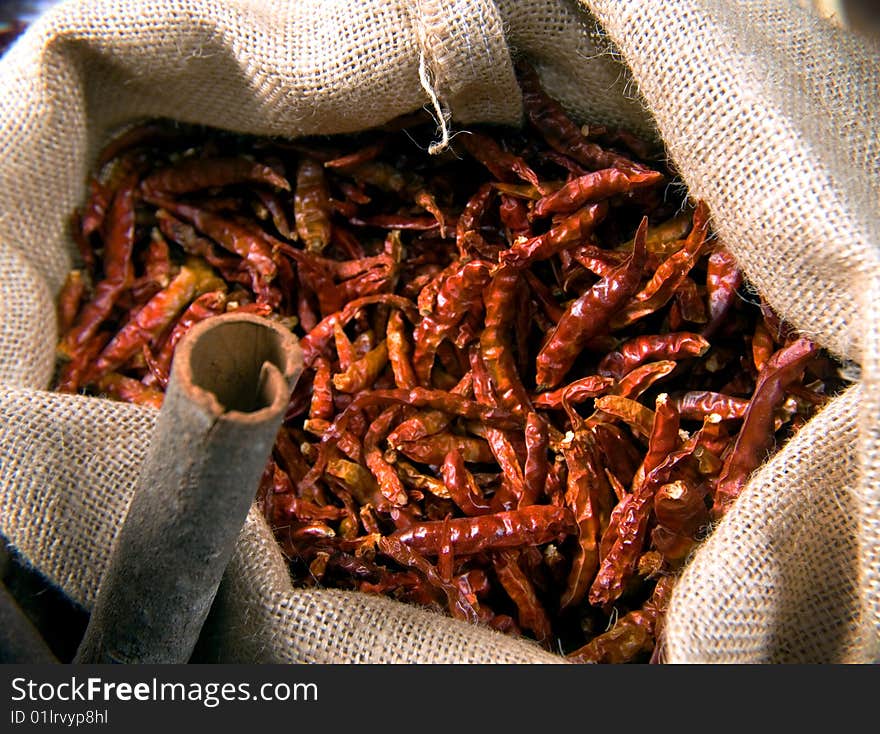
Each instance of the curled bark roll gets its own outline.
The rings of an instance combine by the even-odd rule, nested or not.
[[[231,313],[196,324],[178,344],[168,389],[130,508],[103,580],[76,663],[182,663],[189,659],[254,496],[294,386],[302,370],[302,352],[293,334],[275,323],[253,315]]]

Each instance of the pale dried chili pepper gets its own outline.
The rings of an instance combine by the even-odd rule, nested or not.
[[[331,241],[332,227],[329,212],[330,208],[329,195],[323,166],[316,160],[304,156],[300,161],[297,172],[294,202],[294,210],[296,231],[308,252],[322,252]]]
[[[206,189],[223,187],[235,184],[265,184],[288,192],[291,188],[287,180],[269,166],[243,157],[231,157],[229,158],[187,158],[168,168],[153,173],[141,182],[141,188],[146,194],[177,195]]]

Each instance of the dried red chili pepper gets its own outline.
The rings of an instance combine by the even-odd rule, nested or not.
[[[593,286],[568,307],[538,354],[536,378],[540,391],[555,386],[564,377],[587,342],[606,328],[617,310],[631,295],[638,285],[645,257],[645,234],[648,220],[643,219],[636,236],[636,243],[628,261]]]
[[[499,254],[499,260],[502,264],[515,268],[522,268],[536,261],[547,259],[563,250],[582,243],[591,235],[597,225],[605,216],[608,210],[607,204],[602,202],[588,205],[564,219],[546,233],[517,243]]]
[[[156,340],[173,322],[177,315],[185,309],[193,299],[205,292],[226,288],[224,284],[208,266],[198,259],[190,258],[167,288],[157,293],[111,341],[98,358],[92,369],[93,380],[121,366],[133,355],[140,352],[143,346]]]
[[[530,399],[518,375],[513,357],[509,335],[514,319],[514,299],[519,276],[516,270],[503,266],[492,277],[484,297],[485,307],[485,327],[480,338],[481,356],[495,389],[499,403],[509,410],[522,414],[527,410],[530,404]]]
[[[633,299],[610,320],[612,329],[620,329],[647,315],[656,311],[669,301],[695,264],[705,245],[708,228],[708,208],[701,202],[695,210],[692,229],[682,249],[669,256],[657,269],[648,284]]]
[[[135,379],[116,373],[111,372],[102,376],[96,381],[96,385],[99,390],[118,400],[153,408],[157,410],[161,408],[165,393],[147,386]]]
[[[147,194],[158,194],[163,196],[182,194],[212,188],[218,188],[235,184],[264,184],[287,191],[291,190],[290,185],[285,178],[268,166],[244,157],[230,157],[226,158],[185,158],[168,168],[153,173],[141,182],[141,188]]]
[[[694,547],[698,538],[709,526],[709,509],[705,501],[706,492],[699,487],[693,487],[683,480],[677,480],[658,489],[654,497],[654,510],[657,520],[657,525],[653,530],[651,536],[652,545],[662,552],[665,558],[673,562],[683,561]]]
[[[607,168],[580,176],[568,182],[560,189],[536,202],[533,211],[534,217],[543,217],[553,214],[567,214],[575,211],[589,202],[593,202],[643,187],[657,185],[663,181],[663,175],[654,171],[635,172],[614,168]]]
[[[497,180],[509,182],[518,178],[540,189],[541,185],[539,179],[535,173],[522,158],[506,151],[491,138],[473,131],[469,131],[458,139],[469,154],[486,167]]]
[[[458,450],[452,449],[445,457],[441,470],[444,483],[452,499],[465,515],[471,516],[482,515],[491,512],[491,507],[485,499],[482,492],[465,465],[464,459]]]
[[[714,413],[724,420],[739,419],[744,417],[749,404],[748,400],[709,391],[690,391],[674,398],[674,403],[682,418],[692,420],[702,420],[709,415]]]
[[[499,581],[518,609],[517,620],[520,627],[532,631],[537,641],[548,647],[551,641],[552,627],[547,613],[538,599],[532,582],[519,564],[519,550],[502,550],[494,554],[493,565]]]
[[[57,298],[57,321],[59,335],[64,336],[72,326],[83,299],[86,294],[86,283],[81,270],[72,270],[67,276]]]
[[[398,406],[393,406],[385,410],[376,420],[372,422],[364,438],[364,460],[378,483],[379,490],[386,499],[394,505],[405,505],[408,499],[402,483],[393,466],[386,462],[379,447],[379,443],[388,431],[402,409]]]
[[[534,505],[522,509],[467,518],[453,518],[447,522],[456,555],[466,555],[491,550],[543,544],[573,531],[574,521],[570,510],[550,505]],[[442,539],[443,523],[435,521],[415,524],[404,531],[397,531],[391,536],[418,552],[428,556],[437,556]]]
[[[423,558],[421,553],[404,542],[395,535],[380,538],[378,542],[378,550],[402,565],[414,568],[422,573],[431,585],[441,590],[447,597],[450,612],[453,616],[475,624],[478,620],[478,614],[472,603],[461,591],[457,584],[445,580],[429,562]]]
[[[443,340],[451,337],[455,328],[465,316],[473,303],[478,299],[489,280],[490,265],[482,260],[473,260],[463,264],[456,270],[444,278],[437,293],[434,307],[429,314],[425,315],[414,331],[413,337],[415,344],[413,355],[413,366],[419,381],[424,386],[431,386],[430,378],[437,349]]]
[[[387,343],[384,339],[380,344],[352,363],[344,372],[334,375],[332,379],[333,385],[336,390],[347,393],[355,393],[365,389],[373,383],[386,366],[388,359]]]
[[[480,232],[481,221],[487,210],[490,202],[495,194],[495,189],[487,183],[482,185],[468,201],[457,222],[456,229],[456,241],[459,257],[463,260],[476,254],[481,257],[488,247]]]
[[[737,297],[737,292],[743,281],[743,276],[732,255],[726,248],[719,247],[710,255],[707,267],[707,277],[706,281],[708,300],[709,322],[704,330],[704,336],[709,336],[717,330],[736,301]]]
[[[267,287],[277,274],[277,267],[272,250],[266,239],[257,235],[254,231],[238,222],[217,215],[197,207],[161,198],[153,197],[152,202],[190,222],[200,231],[226,249],[242,258],[251,272],[254,289],[258,296],[266,297]]]
[[[177,321],[154,359],[147,345],[143,346],[144,354],[151,373],[162,388],[166,388],[169,380],[170,370],[174,349],[181,338],[194,324],[213,316],[224,312],[227,302],[226,294],[222,291],[213,291],[202,294],[195,299]]]
[[[585,663],[624,663],[633,661],[653,650],[661,627],[661,620],[668,606],[671,591],[675,581],[674,577],[667,576],[658,580],[653,594],[641,609],[628,613],[619,619],[610,630],[597,636],[583,647],[569,654],[568,659],[574,662]]]
[[[104,261],[104,278],[96,285],[92,298],[80,312],[73,326],[66,334],[58,346],[58,351],[71,359],[83,345],[90,340],[111,313],[116,301],[133,279],[131,258],[134,244],[135,202],[135,187],[138,179],[133,175],[129,175],[122,182],[114,195],[108,214],[109,223],[105,240]]]
[[[558,103],[547,95],[541,87],[537,75],[533,69],[523,64],[518,67],[520,83],[523,90],[523,102],[529,121],[542,135],[553,149],[573,159],[590,170],[617,168],[630,171],[643,171],[644,167],[619,154],[611,152],[588,140],[581,132],[580,127],[569,118]]]
[[[812,341],[802,338],[775,353],[762,370],[745,414],[743,424],[732,450],[725,461],[716,487],[712,515],[717,519],[723,515],[745,486],[749,476],[764,460],[774,440],[773,423],[773,412],[784,400],[786,387],[799,378],[808,363],[817,354],[818,348]]]
[[[674,360],[702,356],[709,349],[710,343],[699,335],[687,332],[680,332],[656,335],[652,334],[636,337],[621,344],[616,351],[610,353],[601,360],[597,368],[599,374],[619,379],[644,362],[656,360]]]

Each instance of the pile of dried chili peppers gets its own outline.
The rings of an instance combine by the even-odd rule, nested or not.
[[[153,121],[127,130],[103,150],[87,201],[72,223],[83,266],[71,274],[59,298],[60,356],[57,388],[160,407],[175,345],[190,325],[216,314],[238,309],[280,320],[300,335],[306,361],[257,498],[300,586],[329,586],[383,594],[536,641],[581,662],[656,661],[662,618],[676,575],[693,548],[739,494],[751,472],[841,386],[837,368],[827,355],[792,331],[745,283],[730,253],[710,236],[706,207],[683,201],[673,173],[629,133],[576,125],[525,68],[520,74],[527,117],[523,130],[480,127],[455,136],[453,150],[430,157],[416,141],[431,138],[420,117],[356,135],[285,141]]]

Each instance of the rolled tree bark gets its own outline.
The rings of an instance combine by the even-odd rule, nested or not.
[[[165,399],[129,511],[117,541],[74,663],[184,663],[190,657],[255,494],[294,386],[303,368],[302,352],[293,334],[275,322],[254,315],[229,313],[196,324],[177,345]]]

